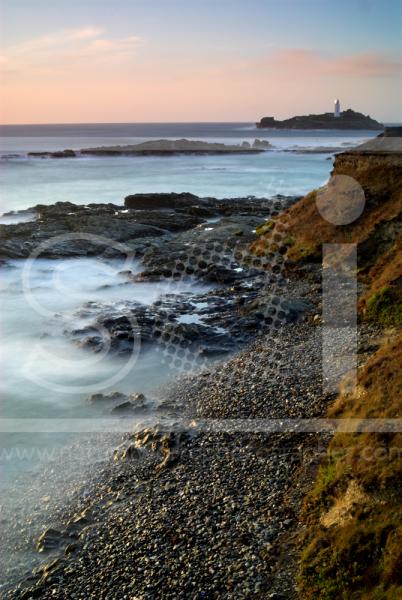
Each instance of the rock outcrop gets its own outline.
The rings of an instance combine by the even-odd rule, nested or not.
[[[397,137],[402,138],[402,127],[400,126],[394,126],[390,127],[386,127],[383,133],[379,134],[378,138],[379,137]]]
[[[106,251],[118,255],[123,253],[118,246],[112,247],[111,242],[123,243],[128,250],[136,251],[146,238],[157,238],[167,234],[170,229],[184,229],[188,226],[192,227],[201,222],[199,218],[183,214],[180,221],[176,218],[166,218],[163,223],[152,214],[145,213],[139,221],[135,215],[123,212],[122,207],[111,204],[96,204],[85,206],[78,206],[68,202],[60,202],[50,206],[38,205],[29,210],[38,216],[34,221],[0,226],[0,256],[15,258],[26,258],[39,249],[43,257],[54,258],[68,256],[82,256],[99,255]]]
[[[0,257],[25,258],[40,248],[41,256],[51,258],[70,256],[80,256],[103,255],[110,256],[131,253],[142,256],[147,248],[157,252],[162,241],[167,243],[161,261],[167,264],[173,260],[178,248],[194,241],[193,239],[173,240],[173,235],[196,228],[204,223],[206,219],[212,217],[218,220],[223,216],[235,216],[240,220],[239,227],[233,222],[230,229],[235,237],[237,230],[242,236],[244,218],[241,214],[248,215],[247,231],[249,232],[269,215],[292,202],[293,198],[280,197],[272,199],[243,198],[219,200],[212,198],[200,198],[188,193],[170,194],[137,194],[126,197],[125,207],[114,204],[100,204],[78,205],[68,202],[58,202],[52,206],[37,205],[25,211],[12,214],[16,220],[20,214],[21,222],[0,225]],[[125,248],[121,248],[113,242],[125,244]],[[31,221],[25,221],[28,214]],[[203,233],[196,229],[194,233]]]
[[[231,154],[246,154],[263,152],[266,148],[258,146],[252,146],[248,143],[238,145],[189,140],[185,139],[175,140],[155,140],[133,145],[119,146],[106,146],[82,149],[80,153],[84,155],[112,156],[125,155],[142,156],[153,155],[166,156],[178,154],[206,154],[210,155]]]
[[[384,126],[380,123],[367,115],[348,109],[341,113],[341,117],[335,117],[332,113],[314,114],[302,116],[297,116],[283,120],[277,120],[273,117],[264,117],[256,124],[257,128],[292,129],[344,129],[367,130],[383,130]]]
[[[137,144],[110,146],[105,146],[86,148],[76,151],[69,149],[57,151],[33,151],[28,153],[28,157],[35,158],[74,158],[87,155],[96,156],[167,156],[187,154],[192,155],[254,154],[259,153],[269,150],[272,146],[268,141],[256,139],[252,144],[246,141],[241,144],[228,144],[184,139],[176,140],[170,140],[163,139],[159,140],[153,140]]]
[[[77,157],[77,153],[73,150],[69,149],[64,149],[66,150],[50,152],[44,151],[38,151],[28,152],[28,157],[39,158],[73,158]]]
[[[124,205],[126,208],[138,210],[153,210],[187,208],[193,206],[206,205],[205,201],[192,194],[183,192],[185,193],[140,193],[127,196],[124,201]]]

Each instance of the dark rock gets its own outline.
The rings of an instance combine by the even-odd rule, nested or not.
[[[400,126],[397,126],[393,127],[385,127],[385,131],[378,135],[378,137],[395,137],[402,138],[402,127]]]
[[[84,155],[109,156],[119,156],[123,155],[132,156],[171,156],[179,154],[198,154],[215,155],[230,154],[253,153],[261,151],[246,145],[227,144],[194,140],[181,139],[175,140],[159,139],[161,140],[152,140],[137,144],[113,146],[106,146],[82,149],[80,153]]]
[[[87,400],[91,403],[115,403],[120,401],[124,401],[127,397],[126,395],[120,392],[115,391],[110,393],[106,394],[99,393],[91,395]]]
[[[247,313],[251,313],[257,316],[261,314],[261,318],[266,319],[270,318],[285,322],[295,322],[305,313],[313,309],[314,305],[310,302],[304,299],[296,298],[287,298],[268,294],[266,295],[260,296],[245,307],[244,310]]]
[[[28,156],[36,158],[48,158],[51,156],[51,152],[45,151],[34,151],[28,153]]]
[[[175,210],[164,211],[150,210],[131,210],[128,216],[123,217],[126,219],[134,220],[136,222],[157,227],[163,227],[164,230],[171,232],[181,232],[195,227],[200,224],[204,223],[205,220],[201,214],[196,214],[187,210],[181,211],[179,215]]]
[[[145,396],[142,394],[135,394],[123,402],[116,405],[111,411],[113,413],[123,414],[127,414],[140,413],[145,411],[148,407]]]
[[[110,205],[77,206],[70,203],[58,203],[49,207],[38,205],[33,210],[40,216],[36,221],[6,225],[0,225],[0,256],[8,256],[14,258],[26,258],[42,244],[47,244],[40,256],[52,258],[67,256],[87,256],[104,254],[118,256],[135,252],[137,247],[141,247],[141,241],[145,238],[157,238],[167,234],[166,230],[151,224],[139,222],[135,217],[121,212],[121,208]],[[195,218],[187,218],[192,227]],[[114,245],[114,241],[125,246]]]
[[[131,436],[122,443],[114,452],[114,461],[125,461],[133,459],[137,460],[141,458],[143,452],[149,452],[156,455],[157,463],[154,469],[158,472],[167,467],[171,467],[178,463],[181,447],[187,443],[197,435],[197,431],[194,427],[186,430],[182,426],[173,424],[171,428],[166,429],[158,425],[153,427],[144,429]]]
[[[149,306],[128,302],[118,310],[106,306],[89,304],[77,313],[92,319],[87,327],[65,332],[79,346],[97,352],[104,350],[105,339],[100,335],[99,330],[106,331],[109,337],[108,344],[113,355],[131,353],[134,349],[143,352],[156,345],[170,354],[185,354],[195,360],[224,355],[233,352],[259,334],[273,327],[296,321],[313,308],[312,304],[304,298],[289,298],[269,293],[266,287],[265,275],[253,269],[247,270],[226,269],[211,266],[205,277],[230,287],[196,295],[188,293],[167,295]],[[118,393],[104,395],[98,394],[90,398],[92,402],[111,404],[115,407],[122,405],[117,411],[141,411],[149,408],[138,396],[136,400]],[[269,278],[269,290],[273,286]]]
[[[126,208],[141,210],[149,210],[172,209],[194,206],[198,205],[200,199],[195,195],[188,193],[140,193],[125,197],[124,204]]]
[[[341,129],[382,130],[385,128],[382,124],[368,116],[350,109],[341,112],[341,117],[335,117],[333,113],[326,113],[313,115],[297,116],[280,121],[272,117],[264,117],[256,124],[257,128],[294,129]]]
[[[260,199],[251,197],[246,198],[219,200],[212,198],[199,198],[191,194],[177,194],[140,194],[127,197],[126,204],[132,207],[124,209],[113,203],[78,205],[68,202],[58,202],[51,206],[37,205],[30,209],[28,213],[38,216],[35,220],[0,226],[0,257],[25,258],[45,243],[41,256],[51,258],[70,256],[99,256],[112,257],[130,254],[141,256],[150,248],[157,253],[161,242],[172,241],[172,245],[164,246],[160,254],[158,268],[171,267],[174,252],[179,250],[185,255],[197,239],[204,243],[211,238],[227,245],[234,245],[241,236],[244,245],[254,237],[253,227],[295,202],[297,198]],[[196,227],[203,223],[203,217],[230,215],[232,222],[226,221],[201,228]],[[191,236],[172,238],[172,233],[185,232],[191,229]],[[90,236],[100,236],[103,241]],[[114,243],[124,244],[124,248]]]
[[[65,149],[67,150],[61,151],[52,152],[51,155],[52,158],[72,158],[77,156],[76,152],[70,149]]]
[[[273,147],[272,145],[269,141],[265,140],[261,140],[256,138],[253,143],[253,148],[263,149],[267,150]]]
[[[77,156],[76,152],[70,149],[67,149],[62,151],[48,152],[39,151],[37,152],[28,152],[28,156],[30,157],[37,158],[73,158]]]
[[[130,412],[133,407],[133,406],[129,400],[126,400],[126,401],[116,405],[111,411],[113,413],[125,413]]]
[[[57,530],[52,528],[48,528],[40,535],[36,542],[36,547],[38,552],[45,552],[59,548],[62,545],[65,538],[61,532]]]
[[[143,257],[144,270],[134,277],[136,281],[157,281],[164,278],[183,279],[190,277],[204,279],[211,282],[226,283],[232,283],[251,275],[244,263],[255,259],[248,250],[248,246],[255,238],[255,230],[263,222],[263,216],[238,214],[237,216],[225,217],[214,223],[208,223],[177,235],[174,239],[165,239],[157,246],[147,249]]]
[[[211,264],[207,268],[204,274],[205,280],[222,284],[232,284],[236,282],[245,278],[246,274],[243,269],[238,271],[223,266]]]
[[[193,205],[181,208],[175,209],[177,213],[197,216],[203,218],[207,218],[212,217],[217,215],[218,209],[211,206],[209,207],[205,205],[200,205],[196,204],[198,205]]]

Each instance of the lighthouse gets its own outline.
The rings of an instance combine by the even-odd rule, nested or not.
[[[339,118],[341,116],[340,103],[339,99],[336,99],[334,102],[334,116],[335,118]]]

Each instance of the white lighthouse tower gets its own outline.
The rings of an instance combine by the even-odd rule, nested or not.
[[[336,99],[334,102],[334,116],[335,118],[339,118],[341,115],[340,103],[339,99]]]

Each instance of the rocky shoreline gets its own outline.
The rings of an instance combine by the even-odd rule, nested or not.
[[[49,507],[47,527],[32,538],[44,560],[31,576],[16,587],[3,588],[4,598],[112,598],[138,597],[150,600],[156,598],[252,598],[297,599],[297,536],[301,526],[298,515],[303,498],[312,486],[317,467],[330,439],[329,434],[278,432],[266,432],[259,422],[274,424],[285,418],[309,418],[323,415],[334,396],[323,395],[321,375],[321,326],[313,320],[297,325],[286,325],[272,337],[263,335],[228,361],[206,368],[198,375],[183,378],[158,393],[162,400],[156,426],[127,435],[116,449],[113,462],[103,464],[94,479],[75,489],[67,507],[60,508],[56,516]],[[379,332],[368,329],[362,336],[362,347]],[[233,428],[233,418],[241,429]]]
[[[143,352],[154,345],[180,362],[178,344],[189,365],[232,353],[251,341],[257,332],[267,331],[272,327],[273,315],[277,314],[278,323],[294,322],[314,305],[308,299],[289,293],[287,277],[282,272],[283,258],[279,248],[274,252],[278,270],[267,277],[264,262],[249,253],[249,247],[259,226],[298,199],[279,197],[270,200],[253,198],[218,200],[211,198],[199,198],[190,194],[139,194],[126,197],[124,206],[98,204],[85,206],[61,203],[50,206],[38,206],[28,209],[28,213],[37,217],[32,221],[10,225],[0,225],[0,255],[3,260],[28,257],[64,258],[96,256],[105,261],[125,255],[142,264],[139,271],[121,270],[121,286],[127,287],[145,282],[169,282],[172,292],[150,306],[128,301],[116,308],[110,305],[90,302],[78,309],[75,315],[85,326],[70,328],[64,332],[75,345],[96,352],[104,351],[106,340],[111,354],[129,354],[137,343]],[[212,289],[201,293],[176,294],[175,285],[194,280],[205,283]]]
[[[293,600],[300,596],[298,573],[300,536],[307,527],[300,514],[305,497],[312,488],[333,432],[298,431],[297,419],[324,418],[337,393],[324,391],[322,356],[321,242],[358,236],[365,277],[359,281],[359,294],[370,288],[373,265],[380,257],[374,242],[382,231],[380,248],[385,256],[398,236],[397,196],[383,196],[387,187],[395,191],[395,159],[366,157],[365,153],[337,158],[339,172],[351,173],[356,164],[367,198],[366,228],[328,230],[328,224],[313,211],[311,198],[238,199],[224,200],[198,198],[189,194],[139,194],[126,197],[124,205],[98,205],[78,206],[67,203],[30,208],[37,216],[35,221],[0,227],[2,260],[28,257],[33,251],[48,257],[97,256],[106,261],[128,252],[141,261],[141,270],[122,273],[125,286],[148,281],[179,281],[196,279],[214,287],[197,295],[167,296],[147,310],[128,302],[119,313],[101,306],[84,306],[93,321],[92,329],[65,332],[74,342],[98,352],[102,347],[95,330],[100,325],[109,331],[114,352],[131,351],[130,320],[135,318],[144,344],[161,343],[182,376],[156,392],[151,406],[143,396],[103,396],[91,401],[104,403],[107,410],[133,414],[138,410],[154,412],[155,424],[129,433],[116,446],[113,461],[102,463],[99,474],[74,491],[68,505],[48,514],[48,529],[36,530],[31,539],[45,560],[31,576],[15,584],[16,573],[10,567],[10,582],[1,589],[4,598],[183,599],[252,599]],[[358,364],[363,365],[379,348],[384,330],[381,320],[359,323]],[[349,355],[351,349],[332,331],[339,351]],[[390,275],[390,286],[398,283],[397,273]],[[292,418],[295,429],[285,423]]]
[[[252,343],[227,361],[206,367],[197,375],[183,377],[157,393],[160,401],[156,415],[156,425],[127,435],[116,448],[113,461],[104,463],[95,477],[76,488],[67,506],[60,505],[56,514],[51,502],[47,515],[47,529],[37,529],[32,539],[44,561],[31,576],[16,587],[3,588],[4,598],[121,598],[133,596],[151,600],[155,598],[256,598],[297,599],[297,536],[301,526],[298,515],[304,497],[313,484],[316,471],[331,436],[327,433],[274,432],[281,419],[310,418],[324,415],[334,396],[322,394],[321,324],[309,318],[303,323],[285,325],[273,335],[261,335]],[[379,334],[378,329],[369,328],[361,332],[361,352]],[[92,400],[115,404],[116,398],[101,398]]]
[[[282,504],[283,484],[301,466],[296,458],[289,468],[286,456],[294,448],[292,439],[258,432],[204,432],[201,421],[196,425],[188,425],[193,420],[225,419],[232,416],[250,419],[276,417],[283,410],[274,401],[258,416],[259,391],[272,385],[282,389],[282,407],[290,405],[286,392],[288,378],[293,376],[295,400],[302,388],[297,382],[301,352],[298,348],[310,326],[301,321],[311,319],[319,301],[320,276],[315,268],[307,276],[292,280],[280,269],[268,277],[261,262],[248,252],[257,228],[298,200],[297,198],[249,199],[242,200],[201,199],[188,194],[135,195],[126,198],[124,207],[104,204],[85,207],[62,203],[28,209],[37,216],[32,222],[2,226],[2,259],[26,256],[57,236],[74,233],[77,221],[80,233],[107,235],[141,259],[142,271],[121,273],[125,286],[138,284],[137,282],[196,278],[214,287],[200,294],[172,294],[146,308],[128,302],[116,312],[113,307],[83,306],[79,315],[91,316],[93,323],[84,330],[66,331],[72,341],[95,352],[101,349],[101,341],[96,336],[96,326],[103,325],[111,335],[111,352],[131,352],[132,341],[131,319],[136,318],[145,351],[148,344],[161,344],[167,355],[172,347],[178,359],[184,349],[187,363],[181,362],[178,373],[202,369],[199,375],[185,377],[167,390],[159,391],[159,403],[115,393],[90,400],[102,405],[107,413],[125,416],[152,413],[161,424],[148,432],[138,432],[133,443],[130,436],[116,449],[114,464],[104,466],[103,480],[95,480],[90,495],[86,492],[84,504],[79,489],[65,513],[42,536],[39,530],[33,540],[47,564],[17,588],[3,588],[4,597],[72,597],[77,593],[75,577],[69,583],[60,570],[73,568],[69,560],[79,560],[87,542],[94,557],[93,541],[83,542],[90,530],[99,541],[113,532],[106,521],[120,519],[116,510],[121,498],[127,517],[132,511],[135,497],[136,513],[140,504],[145,513],[133,515],[126,534],[141,546],[143,583],[138,580],[138,594],[143,585],[142,598],[154,598],[159,593],[152,582],[157,571],[147,571],[147,554],[158,552],[160,565],[166,559],[171,565],[165,569],[167,580],[158,575],[159,589],[166,589],[166,597],[241,597],[245,589],[264,591],[273,568],[267,559],[280,536],[284,536],[291,523],[291,514],[277,513],[266,533],[264,501]],[[107,261],[121,251],[113,252],[104,243],[72,238],[45,248],[44,256],[52,258],[96,255]],[[122,597],[134,593],[117,578],[113,588],[106,586],[102,592],[86,572],[85,597]],[[186,534],[180,527],[193,514],[191,585],[181,563],[188,560]],[[166,524],[167,546],[173,546],[172,557],[162,542],[157,545],[166,510],[173,510],[176,494],[181,498],[180,511]],[[240,535],[242,540],[224,556],[211,584],[214,555]],[[319,371],[320,345],[312,337],[309,350],[312,368]],[[312,382],[319,389],[319,379],[306,376],[301,398],[313,399]],[[296,447],[308,453],[314,447],[310,436],[301,435]],[[260,488],[281,468],[284,479],[278,478],[272,490]],[[287,365],[299,366],[281,382],[281,356]],[[258,548],[259,564],[245,576],[255,551],[263,541],[266,552]],[[294,358],[282,354],[292,338],[298,335]],[[255,517],[261,519],[259,537],[254,540],[250,528]],[[202,549],[209,539],[210,559],[207,559],[203,568]],[[204,477],[210,477],[213,495],[205,494]],[[269,360],[268,348],[276,347],[275,362]],[[229,527],[230,516],[236,510],[240,517]],[[308,410],[316,410],[321,401],[317,396]],[[104,512],[105,486],[108,488],[108,511]],[[220,513],[227,529],[211,516]],[[245,473],[254,468],[258,476],[251,479]],[[241,388],[235,407],[233,391]],[[237,486],[241,478],[245,479],[243,492]],[[171,509],[165,503],[167,494],[173,503]],[[229,362],[213,362],[229,355]],[[249,508],[242,516],[243,499]],[[234,468],[240,479],[230,477]],[[230,506],[220,505],[224,497]],[[233,551],[238,565],[233,567]],[[281,253],[275,252],[280,265]],[[273,455],[272,461],[266,461],[266,456]],[[135,481],[134,497],[130,491]],[[242,361],[249,362],[245,371]]]
[[[35,215],[33,220],[8,225],[0,224],[0,258],[26,258],[33,252],[40,251],[40,256],[51,258],[79,256],[96,256],[113,257],[130,253],[141,258],[148,250],[152,257],[163,245],[163,253],[177,251],[185,251],[190,243],[198,238],[203,245],[207,242],[213,230],[217,240],[226,239],[226,233],[230,234],[232,246],[238,239],[245,243],[253,238],[255,228],[271,215],[277,214],[283,204],[284,208],[298,199],[279,196],[271,200],[250,197],[219,200],[212,198],[201,198],[188,193],[168,194],[137,194],[126,198],[124,204],[98,204],[78,205],[68,202],[58,202],[51,206],[37,205],[24,211],[13,213],[13,217]],[[219,220],[227,219],[221,222],[218,229],[208,223],[209,219]],[[187,232],[181,236],[173,237],[178,232]]]

